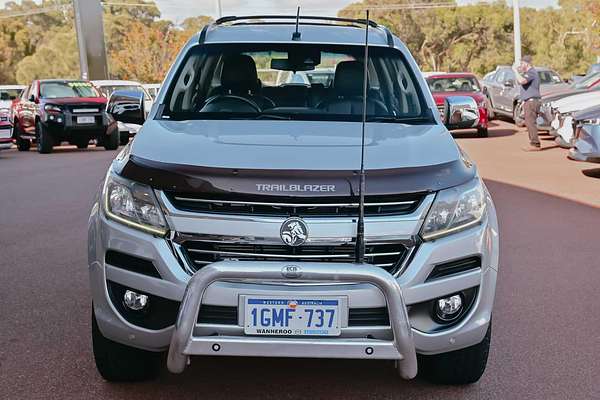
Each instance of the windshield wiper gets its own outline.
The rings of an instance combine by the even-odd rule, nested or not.
[[[414,124],[433,123],[432,119],[421,117],[408,117],[386,116],[373,116],[371,117],[367,117],[366,122],[390,122],[397,123]]]

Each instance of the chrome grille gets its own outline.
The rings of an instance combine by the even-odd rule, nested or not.
[[[195,271],[204,266],[217,261],[228,260],[260,261],[274,261],[337,262],[351,262],[354,258],[354,244],[336,245],[310,245],[295,247],[283,245],[276,245],[225,243],[195,240],[182,242],[182,246],[190,264]],[[402,243],[366,243],[365,262],[381,267],[393,274],[397,271],[408,254],[408,250]]]
[[[278,198],[274,196],[252,196],[247,198],[241,197],[235,199],[227,198],[221,198],[199,197],[191,195],[168,193],[167,196],[175,208],[185,211],[209,213],[243,215],[263,215],[285,217],[295,216],[306,217],[356,216],[358,212],[358,200],[352,197],[343,198],[339,197],[331,198]],[[400,215],[410,214],[416,210],[425,196],[421,193],[384,196],[365,196],[365,216]]]
[[[71,113],[78,114],[84,114],[82,115],[93,113],[91,114],[103,113],[105,106],[104,104],[97,104],[93,103],[91,104],[79,104],[67,105],[66,107]]]

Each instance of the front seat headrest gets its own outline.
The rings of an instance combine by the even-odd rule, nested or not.
[[[343,61],[338,64],[335,70],[334,83],[334,87],[335,91],[338,96],[362,96],[363,90],[363,63],[358,61]]]
[[[256,66],[254,60],[250,56],[242,54],[237,54],[224,57],[221,79],[221,86],[226,89],[236,92],[253,92],[257,90],[258,86],[258,78]]]

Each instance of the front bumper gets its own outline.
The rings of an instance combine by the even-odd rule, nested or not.
[[[568,157],[573,160],[579,161],[600,162],[600,125],[583,125],[577,128],[577,134],[572,147],[569,151]]]
[[[363,339],[339,339],[287,338],[228,336],[195,336],[194,327],[201,306],[203,295],[211,284],[218,281],[230,279],[248,279],[264,281],[290,281],[281,274],[288,262],[275,262],[268,265],[258,262],[229,261],[213,263],[203,268],[192,277],[188,283],[170,345],[167,365],[171,372],[179,373],[184,370],[190,355],[264,356],[285,357],[348,358],[396,359],[401,376],[409,380],[417,375],[417,365],[415,347],[401,288],[393,277],[382,269],[371,265],[318,263],[297,263],[302,272],[301,279],[305,282],[319,282],[328,281],[373,284],[383,293],[388,307],[393,335],[393,340]]]
[[[281,279],[281,267],[290,263],[229,261],[210,264],[191,276],[186,270],[186,260],[182,259],[169,240],[151,236],[106,219],[95,205],[90,218],[88,247],[92,298],[99,327],[104,336],[116,342],[152,351],[170,350],[175,360],[171,370],[178,371],[183,359],[195,354],[319,357],[382,358],[398,360],[410,360],[413,352],[421,354],[440,354],[479,344],[484,337],[491,318],[498,264],[498,230],[495,209],[490,199],[487,216],[481,224],[464,231],[430,242],[421,243],[407,267],[399,276],[393,276],[378,267],[331,263],[294,263],[303,269],[302,283]],[[239,295],[347,296],[349,309],[387,307],[391,323],[385,326],[342,326],[341,336],[329,339],[313,338],[258,338],[244,335],[243,324],[225,325],[198,322],[196,317],[203,305],[236,307],[239,303]],[[177,323],[162,329],[147,329],[128,322],[116,309],[109,296],[107,282],[113,282],[167,299],[182,303]],[[412,306],[474,287],[479,289],[473,305],[459,323],[446,329],[429,332],[420,329],[417,322],[406,316]],[[191,217],[184,213],[168,216],[169,224],[181,232],[204,232],[208,234],[241,233],[269,236],[270,219],[256,218],[224,218],[217,220],[205,215]],[[367,236],[379,234],[417,235],[429,205],[413,216],[395,221],[367,217],[365,225]],[[119,268],[106,262],[105,255],[109,248],[152,261],[160,275],[159,279]],[[472,255],[480,255],[482,268],[431,281],[426,279],[437,264]],[[310,227],[316,236],[326,239],[329,234],[352,235],[353,219],[336,218],[315,221]],[[325,281],[318,283],[304,282],[306,276]],[[409,377],[413,368],[407,366],[403,376]],[[375,349],[372,354],[365,353],[366,346]],[[212,347],[215,343],[221,347],[217,353]],[[411,325],[410,334],[402,326]],[[272,223],[277,230],[281,223]]]
[[[58,138],[66,140],[75,137],[88,136],[90,139],[97,138],[105,134],[108,126],[108,118],[104,112],[82,113],[73,113],[67,109],[62,113],[58,114],[54,113],[43,113],[42,120],[47,129]],[[84,117],[93,118],[93,123],[78,123],[78,117]]]

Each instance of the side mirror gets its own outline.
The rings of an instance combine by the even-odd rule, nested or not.
[[[504,86],[508,88],[511,88],[515,86],[515,84],[514,80],[510,79],[504,82]]]
[[[32,94],[30,95],[28,100],[31,102],[35,102],[35,96]]]
[[[143,95],[142,93],[123,90],[117,90],[112,93],[108,102],[106,112],[112,116],[114,120],[125,123],[129,123],[141,125],[145,122],[145,117]]]
[[[445,99],[443,119],[446,126],[449,130],[474,128],[478,124],[480,116],[477,104],[472,97],[464,96],[450,96]]]

